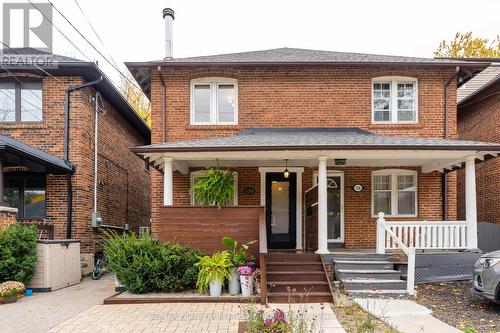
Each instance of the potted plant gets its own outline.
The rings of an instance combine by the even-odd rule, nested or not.
[[[204,206],[215,206],[219,209],[224,205],[228,204],[234,197],[234,172],[232,171],[220,169],[219,161],[217,160],[217,168],[210,168],[205,170],[203,175],[196,183],[192,185],[189,191],[194,194],[196,201],[201,203]]]
[[[247,252],[250,246],[256,242],[256,240],[242,244],[238,250],[238,242],[234,238],[230,237],[224,237],[222,240],[222,244],[227,246],[230,257],[232,263],[232,267],[230,269],[230,277],[228,281],[228,290],[231,295],[238,295],[240,292],[240,283],[239,274],[236,267],[247,265],[247,259],[252,259],[253,257],[249,256]]]
[[[22,293],[25,289],[25,285],[23,283],[15,281],[7,281],[1,284],[0,285],[0,296],[3,304],[16,302],[17,300],[18,295]]]
[[[247,266],[241,266],[237,269],[240,276],[240,280],[241,284],[242,294],[243,297],[250,297],[253,291],[253,271],[251,267]]]
[[[205,293],[209,288],[210,296],[217,297],[221,295],[222,287],[226,279],[230,278],[230,274],[229,270],[232,265],[230,259],[230,255],[226,250],[221,252],[216,252],[211,256],[207,256],[201,257],[199,262],[194,265],[199,269],[197,283],[196,285],[200,293]]]
[[[261,291],[260,286],[260,271],[259,269],[255,269],[252,274],[253,274],[253,281],[255,286],[255,290],[257,294],[260,294]]]

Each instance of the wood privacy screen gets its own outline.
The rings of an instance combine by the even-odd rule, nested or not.
[[[180,206],[164,206],[160,208],[159,227],[158,235],[161,241],[176,242],[188,245],[193,248],[199,248],[203,250],[208,254],[213,252],[228,249],[220,243],[224,236],[229,236],[235,238],[240,244],[259,239],[259,216],[265,216],[261,212],[264,208],[260,206],[248,206],[226,207],[219,209],[212,207]],[[255,243],[251,248],[252,255],[258,256],[259,243]]]
[[[305,246],[306,250],[316,250],[318,247],[318,187],[317,185],[307,191],[305,195],[305,238],[306,242]]]

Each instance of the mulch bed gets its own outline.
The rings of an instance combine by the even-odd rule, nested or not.
[[[422,284],[417,285],[417,296],[415,301],[427,307],[433,311],[433,316],[451,325],[469,333],[496,333],[500,332],[500,304],[484,299],[472,292],[472,281],[459,281],[457,282],[436,283]]]

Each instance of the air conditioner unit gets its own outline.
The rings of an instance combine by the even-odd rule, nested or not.
[[[139,227],[139,237],[142,237],[144,235],[149,235],[150,233],[150,227]]]

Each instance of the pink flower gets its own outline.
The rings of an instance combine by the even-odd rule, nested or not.
[[[252,274],[252,268],[248,266],[242,266],[237,268],[238,273],[243,276],[248,276]]]

